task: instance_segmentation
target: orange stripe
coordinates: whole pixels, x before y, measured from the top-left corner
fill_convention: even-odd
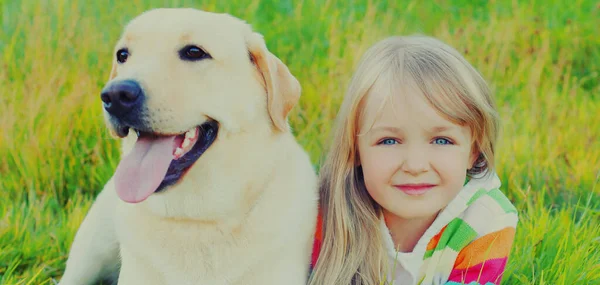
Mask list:
[[[317,220],[315,235],[315,238],[319,240],[322,240],[322,214],[320,208],[318,213]]]
[[[317,218],[317,222],[313,244],[311,260],[311,268],[315,266],[317,262],[321,250],[322,242],[322,213],[320,209],[319,207],[319,209]]]
[[[446,226],[444,226],[440,231],[440,232],[433,237],[428,244],[426,250],[431,250],[435,248],[439,242],[440,238],[442,234],[446,228]]]
[[[515,232],[515,228],[511,227],[508,227],[498,231],[488,234],[477,239],[461,250],[456,259],[454,267],[456,269],[465,269],[491,259],[502,258],[508,257],[514,240]]]

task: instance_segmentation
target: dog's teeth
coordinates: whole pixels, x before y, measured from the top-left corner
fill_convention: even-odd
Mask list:
[[[182,148],[185,149],[190,145],[190,140],[186,138],[183,142],[182,144]]]
[[[197,128],[193,128],[195,129],[190,130],[185,133],[185,138],[188,139],[188,138],[191,139],[195,138],[197,134]]]
[[[177,158],[183,155],[183,151],[184,152],[182,148],[177,148],[175,151],[174,155],[176,156],[174,157],[178,157]]]

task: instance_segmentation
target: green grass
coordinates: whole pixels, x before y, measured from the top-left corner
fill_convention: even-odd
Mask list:
[[[229,1],[207,0],[201,5],[192,1],[66,1],[0,0],[0,284],[52,284],[51,278],[60,278],[72,239],[91,202],[115,169],[118,159],[118,142],[109,136],[103,125],[99,93],[108,76],[114,43],[126,22],[146,9],[164,6],[189,6],[217,12],[226,12],[245,19],[264,35],[270,49],[285,62],[303,85],[303,94],[290,119],[297,138],[310,154],[314,164],[318,166],[343,94],[358,59],[368,46],[388,35],[421,33],[438,37],[457,48],[488,79],[494,90],[502,118],[503,130],[498,152],[498,171],[507,194],[520,211],[520,222],[503,284],[600,284],[600,70],[600,38],[597,31],[600,7],[596,0],[536,1],[528,4],[506,1],[393,1],[341,0],[319,1]]]

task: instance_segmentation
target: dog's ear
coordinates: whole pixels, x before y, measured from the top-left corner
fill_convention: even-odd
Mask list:
[[[267,95],[267,104],[270,117],[275,127],[281,131],[288,131],[287,117],[289,113],[298,101],[301,93],[301,86],[297,79],[292,75],[285,64],[268,50],[262,36],[255,32],[250,32],[247,37],[246,41],[251,61],[254,63],[259,73],[263,78]]]

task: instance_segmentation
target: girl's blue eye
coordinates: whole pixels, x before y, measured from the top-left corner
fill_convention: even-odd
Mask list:
[[[437,138],[434,140],[434,144],[447,145],[451,144],[453,143],[449,140],[445,138]]]
[[[396,140],[395,139],[387,138],[389,139],[385,139],[380,142],[380,144],[387,145],[391,145],[396,143]]]

